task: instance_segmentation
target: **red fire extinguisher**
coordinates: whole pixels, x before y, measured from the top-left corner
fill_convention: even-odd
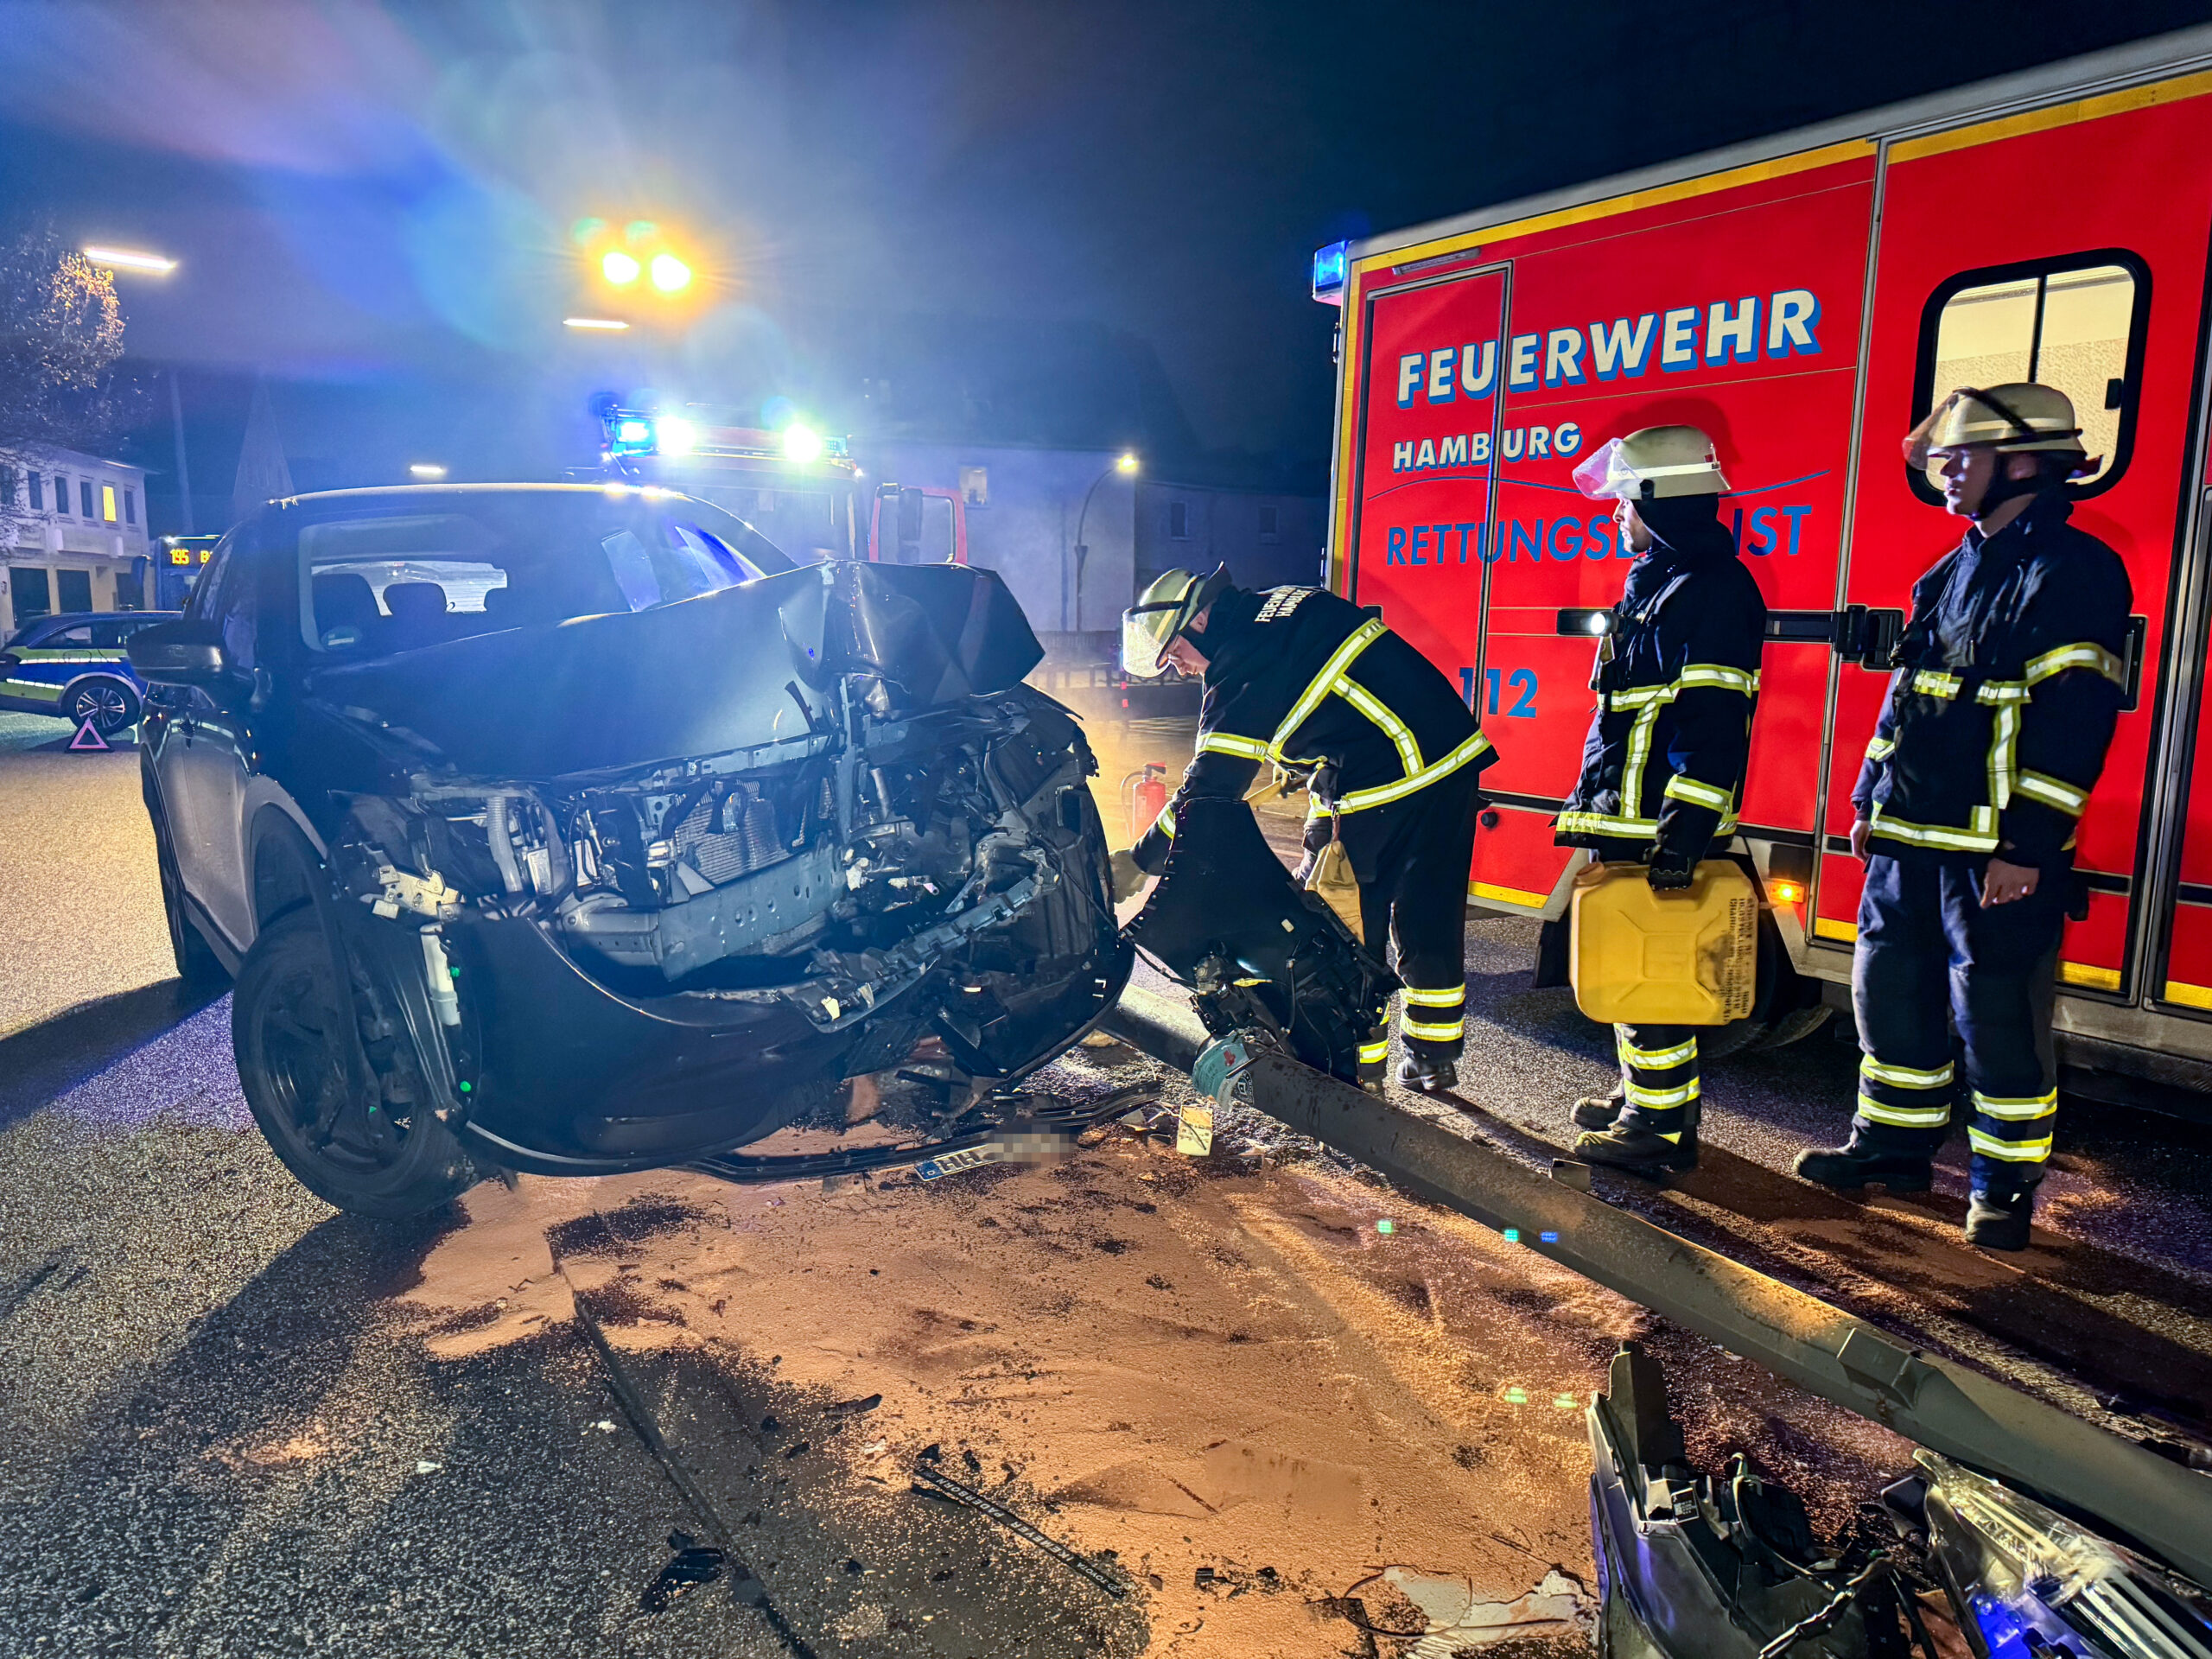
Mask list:
[[[1146,763],[1141,773],[1129,774],[1136,780],[1130,817],[1130,835],[1132,842],[1141,838],[1151,827],[1167,805],[1169,792],[1164,780],[1166,766],[1162,763]]]

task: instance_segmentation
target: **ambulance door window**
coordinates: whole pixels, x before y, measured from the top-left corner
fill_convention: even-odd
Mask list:
[[[2035,380],[2066,393],[2082,425],[2083,447],[2099,465],[2077,485],[2078,493],[2096,493],[2115,482],[2124,469],[2132,442],[2134,390],[2139,378],[2149,288],[2147,272],[2135,257],[2107,251],[1961,274],[1937,287],[1924,314],[1914,419],[1954,390]],[[1939,499],[1932,486],[1916,472],[1912,487],[1927,500]]]

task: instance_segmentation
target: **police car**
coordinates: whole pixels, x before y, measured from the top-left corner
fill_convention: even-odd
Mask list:
[[[130,635],[150,625],[176,620],[181,613],[173,612],[64,613],[34,620],[17,631],[0,654],[0,709],[57,715],[79,725],[89,718],[101,735],[111,735],[138,722],[145,685],[124,658]]]

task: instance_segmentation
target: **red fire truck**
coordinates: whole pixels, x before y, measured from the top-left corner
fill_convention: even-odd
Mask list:
[[[2065,936],[2056,1023],[2067,1058],[2107,1076],[2212,1085],[2212,732],[2201,719],[2212,583],[2206,379],[2212,199],[2212,29],[2199,29],[1319,253],[1314,295],[1342,308],[1329,577],[1456,676],[1499,748],[1469,889],[1478,907],[1547,920],[1562,915],[1575,855],[1554,846],[1548,820],[1575,776],[1590,711],[1591,636],[1628,568],[1605,510],[1572,485],[1576,458],[1606,439],[1655,423],[1692,422],[1713,435],[1732,492],[1720,506],[1771,610],[1742,831],[1771,907],[1759,1036],[1783,1039],[1810,1027],[1809,1001],[1844,1002],[1862,871],[1847,849],[1850,798],[1912,582],[1963,529],[1900,457],[1899,438],[1952,387],[2040,378],[2070,395],[2101,469],[2080,486],[2076,519],[2126,560],[2137,605],[2126,710],[2080,835],[2089,914]]]

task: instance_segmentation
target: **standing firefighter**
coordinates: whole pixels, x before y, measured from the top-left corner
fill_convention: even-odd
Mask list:
[[[1173,569],[1153,582],[1123,618],[1123,667],[1147,678],[1171,664],[1205,682],[1196,752],[1177,793],[1131,852],[1114,855],[1116,899],[1125,899],[1166,865],[1179,809],[1193,798],[1243,798],[1265,762],[1305,776],[1313,801],[1306,837],[1309,873],[1332,840],[1340,842],[1357,879],[1363,939],[1380,956],[1386,936],[1395,940],[1395,971],[1403,982],[1402,1084],[1425,1091],[1452,1087],[1464,1030],[1464,917],[1481,770],[1496,759],[1467,706],[1446,676],[1381,622],[1325,588],[1287,587],[1254,593],[1230,587],[1224,567],[1205,576]],[[1360,1050],[1362,1079],[1379,1087],[1388,1034],[1378,1028]]]
[[[1909,463],[1928,467],[1950,513],[1973,520],[1962,541],[1917,582],[1884,708],[1853,793],[1853,849],[1866,863],[1853,969],[1853,1001],[1862,1056],[1859,1101],[1847,1145],[1800,1154],[1797,1173],[1830,1187],[1924,1191],[1954,1108],[1956,1084],[1951,1027],[1960,1039],[1973,1111],[1969,1242],[1996,1249],[2025,1248],[2034,1195],[2050,1152],[2056,1100],[2050,1027],[2056,950],[2072,899],[2075,830],[2101,770],[2122,699],[2131,586],[2120,558],[2102,541],[2070,524],[2067,480],[2091,471],[2068,397],[2047,385],[2023,383],[1955,391],[1905,441]]]
[[[1554,824],[1560,842],[1592,849],[1599,861],[1643,863],[1655,891],[1687,889],[1709,845],[1734,833],[1758,684],[1766,607],[1716,509],[1726,485],[1707,435],[1694,426],[1647,428],[1604,445],[1574,471],[1586,495],[1614,499],[1622,545],[1637,554],[1601,646],[1592,687],[1599,696],[1579,780]],[[1646,1173],[1695,1166],[1700,1088],[1696,1031],[1688,1027],[1622,1024],[1615,1028],[1623,1084],[1612,1096],[1583,1100],[1573,1108],[1577,1158]]]

